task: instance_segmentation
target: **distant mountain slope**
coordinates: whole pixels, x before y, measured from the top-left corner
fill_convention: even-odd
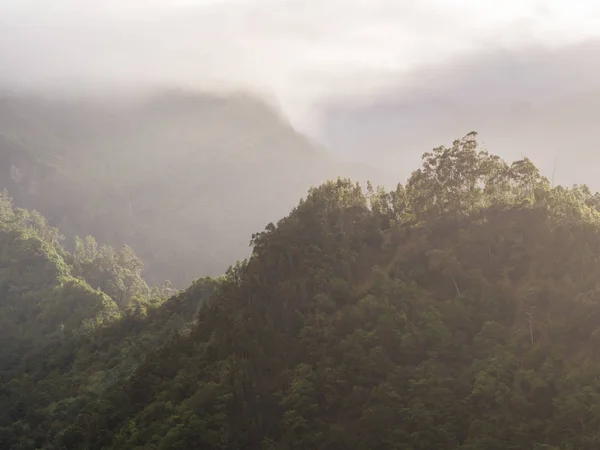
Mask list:
[[[364,166],[339,162],[294,130],[266,104],[248,95],[217,95],[165,92],[154,96],[112,104],[107,102],[49,100],[33,97],[6,96],[0,100],[0,187],[8,188],[17,204],[38,209],[66,234],[91,234],[107,244],[130,244],[145,262],[148,280],[156,284],[166,277],[181,287],[200,275],[221,273],[232,262],[249,254],[247,236],[284,213],[309,186],[339,176],[380,179],[378,172]]]

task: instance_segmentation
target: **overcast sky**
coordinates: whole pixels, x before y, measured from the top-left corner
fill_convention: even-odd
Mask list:
[[[502,1],[478,0],[168,0],[0,0],[0,82],[27,88],[86,88],[109,83],[143,85],[155,83],[184,85],[196,87],[251,87],[276,96],[285,110],[298,123],[307,123],[307,110],[324,96],[355,94],[398,84],[402,74],[424,64],[442,62],[463,53],[490,48],[514,48],[533,43],[553,47],[574,43],[600,35],[600,3],[592,0],[508,0]]]

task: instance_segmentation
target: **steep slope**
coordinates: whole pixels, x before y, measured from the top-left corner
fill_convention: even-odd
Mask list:
[[[153,449],[434,449],[597,449],[599,368],[596,344],[599,326],[600,218],[598,198],[584,188],[551,187],[527,158],[510,164],[479,150],[473,134],[424,156],[423,167],[395,191],[366,190],[344,179],[317,187],[287,217],[253,236],[253,257],[229,270],[209,300],[203,303],[189,335],[177,335],[148,356],[132,375],[72,412],[68,425],[52,427],[51,417],[31,422],[26,411],[17,424],[4,424],[6,442],[26,448]],[[22,427],[33,422],[38,441],[30,444]]]
[[[265,103],[247,95],[216,95],[167,92],[149,97],[118,102],[44,100],[39,98],[7,96],[0,101],[0,188],[7,188],[18,205],[38,209],[67,236],[92,234],[102,243],[133,246],[144,261],[148,280],[154,284],[168,278],[178,286],[185,286],[198,274],[221,274],[231,262],[249,254],[247,236],[270,221],[284,214],[308,186],[342,174],[358,178],[373,178],[374,172],[369,168],[345,164],[335,160],[294,130]]]

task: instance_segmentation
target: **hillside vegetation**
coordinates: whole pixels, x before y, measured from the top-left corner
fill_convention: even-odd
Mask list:
[[[316,187],[283,219],[252,236],[252,257],[232,267],[218,280],[203,279],[157,308],[138,311],[84,335],[56,340],[52,351],[44,350],[19,363],[2,386],[0,447],[15,449],[307,449],[590,450],[598,448],[600,368],[597,346],[600,333],[600,216],[597,197],[585,187],[552,187],[527,158],[509,164],[478,148],[474,132],[448,146],[423,155],[423,166],[392,192],[339,179]],[[172,333],[163,318],[187,305],[199,305],[194,322]],[[132,357],[137,342],[146,342],[145,357],[139,361]],[[116,370],[111,380],[94,378],[131,361],[131,367]],[[162,330],[152,344],[153,329]]]
[[[0,405],[2,420],[0,428],[0,448],[38,448],[30,435],[32,422],[51,417],[62,423],[59,418],[72,419],[81,405],[128,375],[142,362],[147,351],[154,350],[172,331],[182,332],[193,320],[201,299],[210,293],[216,281],[209,279],[198,280],[189,291],[195,293],[192,299],[185,293],[166,299],[176,292],[166,284],[151,289],[141,277],[142,265],[130,247],[115,249],[105,245],[99,246],[93,237],[75,238],[72,254],[62,247],[64,237],[37,212],[16,208],[6,193],[0,193]],[[23,437],[23,441],[15,442],[12,437],[14,433]],[[33,410],[30,402],[40,406]]]

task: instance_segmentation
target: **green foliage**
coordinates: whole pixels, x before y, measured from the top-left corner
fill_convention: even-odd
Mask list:
[[[79,330],[84,326],[107,323],[119,314],[118,309],[110,297],[99,291],[95,291],[81,278],[74,278],[67,262],[68,256],[59,244],[60,234],[53,228],[48,226],[44,219],[37,213],[13,208],[7,194],[2,194],[0,202],[0,318],[2,325],[0,332],[2,339],[11,342],[35,341],[51,335],[58,330],[69,333]],[[10,344],[2,349],[4,353],[11,353]],[[18,356],[12,355],[11,360]]]
[[[59,244],[63,237],[38,213],[15,208],[6,193],[0,193],[0,393],[0,448],[38,448],[46,437],[65,428],[87,402],[91,402],[107,388],[132,372],[143,359],[146,353],[160,345],[174,332],[184,332],[192,321],[198,306],[197,299],[208,295],[218,281],[210,279],[199,280],[188,292],[164,301],[175,292],[167,285],[150,289],[141,277],[142,265],[129,246],[116,251],[106,246],[99,247],[93,238],[76,239],[75,253],[70,254]],[[189,300],[190,292],[195,292],[195,299]]]
[[[142,276],[143,265],[130,247],[124,246],[116,251],[112,247],[105,245],[99,246],[94,238],[89,235],[82,239],[76,235],[75,240],[75,248],[73,253],[75,273],[83,278],[91,285],[106,293],[122,308],[127,308],[134,298],[147,298],[150,294],[150,290]]]
[[[481,450],[485,449],[590,450],[598,448],[600,370],[598,346],[600,331],[600,219],[596,197],[585,187],[551,187],[527,158],[509,165],[479,148],[473,134],[424,156],[424,165],[392,193],[369,185],[365,191],[349,180],[339,179],[314,188],[287,217],[252,236],[253,256],[231,267],[220,280],[202,279],[162,304],[136,301],[138,295],[119,288],[119,280],[138,280],[135,260],[111,251],[103,256],[92,238],[78,241],[73,267],[121,295],[128,312],[119,320],[37,350],[19,361],[20,368],[3,386],[0,442],[5,448],[44,449],[250,449],[265,450],[344,449]],[[144,358],[134,358],[139,348]]]

